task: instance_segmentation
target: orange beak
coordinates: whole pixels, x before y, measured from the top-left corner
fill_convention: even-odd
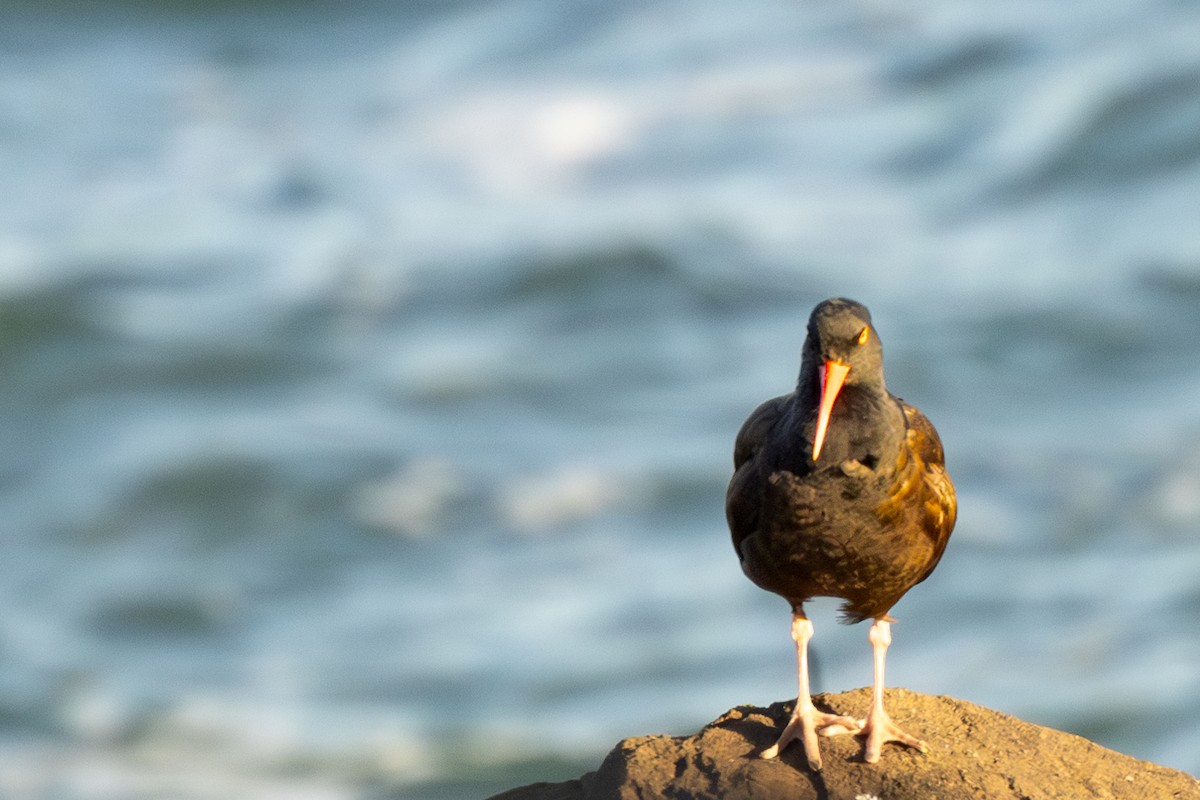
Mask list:
[[[816,429],[814,437],[812,460],[818,460],[826,434],[833,405],[850,370],[850,366],[839,361],[827,360],[824,364],[824,370],[821,376],[821,400]]]

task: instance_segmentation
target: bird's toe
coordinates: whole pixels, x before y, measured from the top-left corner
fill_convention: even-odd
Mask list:
[[[876,720],[868,720],[865,727],[859,732],[866,737],[866,745],[864,753],[864,760],[868,763],[876,763],[880,758],[883,746],[889,742],[904,745],[925,754],[929,751],[925,742],[907,733],[894,724],[889,718],[885,718]]]

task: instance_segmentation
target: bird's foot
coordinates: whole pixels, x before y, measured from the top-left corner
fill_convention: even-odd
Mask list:
[[[875,763],[879,761],[883,745],[889,742],[893,742],[910,747],[924,753],[928,753],[928,748],[925,742],[906,733],[893,723],[888,715],[880,708],[870,714],[858,734],[865,737],[866,743],[864,755],[864,760],[868,763]]]
[[[783,732],[776,743],[762,752],[759,758],[774,759],[792,740],[801,740],[810,768],[818,772],[822,765],[817,739],[818,733],[825,736],[852,733],[858,733],[863,727],[865,721],[861,719],[818,711],[811,703],[803,704],[798,702]]]

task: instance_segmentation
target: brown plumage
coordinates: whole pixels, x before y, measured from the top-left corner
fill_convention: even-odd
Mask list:
[[[893,740],[923,750],[925,744],[894,727],[883,708],[883,664],[890,633],[889,609],[913,586],[928,577],[941,557],[955,522],[956,503],[937,431],[920,411],[888,393],[884,382],[881,345],[865,306],[839,297],[817,305],[810,318],[796,391],[763,403],[748,418],[737,436],[734,452],[735,471],[727,493],[726,510],[733,541],[746,575],[756,584],[789,600],[793,610],[792,633],[797,645],[800,691],[794,715],[777,744],[762,755],[773,758],[791,739],[802,738],[811,767],[821,768],[815,733],[859,733],[866,737],[866,761],[877,761],[883,743]],[[814,710],[808,695],[807,644],[813,630],[803,611],[803,603],[816,596],[842,597],[845,621],[874,620],[869,637],[875,653],[875,698],[866,719],[837,717]]]

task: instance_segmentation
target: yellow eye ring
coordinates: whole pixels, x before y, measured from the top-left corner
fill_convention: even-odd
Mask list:
[[[864,344],[868,341],[869,337],[870,330],[869,325],[868,327],[864,327],[857,337],[857,343],[860,345]]]

